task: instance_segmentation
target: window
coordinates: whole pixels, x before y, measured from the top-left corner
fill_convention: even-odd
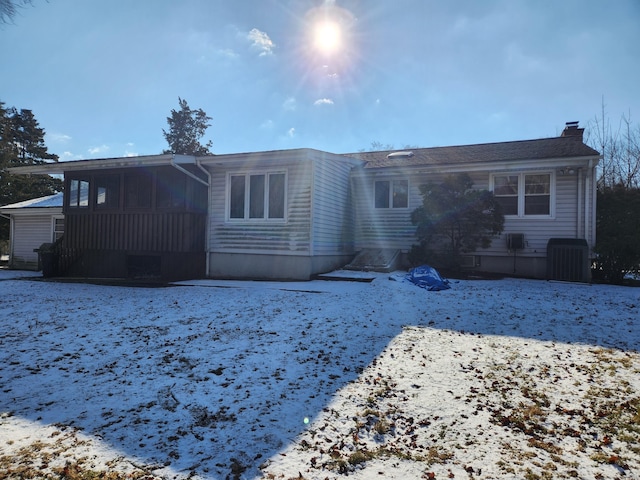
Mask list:
[[[375,197],[375,208],[408,208],[408,180],[382,180],[380,181],[375,181],[374,193]]]
[[[504,176],[494,176],[494,188],[493,192],[496,199],[501,204],[504,215],[518,215],[518,193],[519,175],[506,175]]]
[[[525,203],[524,210],[525,215],[550,215],[550,174],[542,174],[540,175],[525,175],[524,178],[525,185],[524,198]]]
[[[551,204],[552,190],[551,173],[522,173],[522,174],[496,175],[492,177],[494,195],[502,207],[505,216],[552,216]]]
[[[55,217],[53,220],[53,240],[54,242],[58,240],[63,236],[64,230],[64,218],[60,217]]]
[[[116,175],[109,175],[111,176],[97,177],[95,181],[95,199],[96,209],[116,209],[119,207],[120,199],[120,178]]]
[[[73,208],[87,208],[89,204],[89,182],[85,180],[75,179],[71,179],[69,182],[69,186],[68,207]]]
[[[229,176],[229,219],[248,219],[252,220],[271,219],[285,219],[285,173],[276,172],[274,173],[234,174]]]

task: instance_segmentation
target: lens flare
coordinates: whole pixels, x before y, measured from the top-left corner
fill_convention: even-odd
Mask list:
[[[314,46],[320,51],[326,54],[332,53],[336,51],[341,47],[342,41],[342,32],[340,26],[336,23],[332,21],[323,21],[315,26],[314,31]]]

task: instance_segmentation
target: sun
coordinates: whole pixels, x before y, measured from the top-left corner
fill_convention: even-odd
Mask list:
[[[342,32],[339,24],[333,21],[326,20],[320,22],[315,25],[313,35],[315,47],[321,52],[325,54],[330,54],[340,49],[342,42]]]

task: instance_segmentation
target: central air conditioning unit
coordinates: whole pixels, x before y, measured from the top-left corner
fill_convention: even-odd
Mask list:
[[[511,233],[507,235],[507,248],[512,251],[525,249],[524,233]]]

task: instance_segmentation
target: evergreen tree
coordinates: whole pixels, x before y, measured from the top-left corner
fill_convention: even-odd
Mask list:
[[[211,140],[203,146],[200,142],[210,124],[211,118],[201,109],[193,110],[188,106],[187,101],[179,98],[180,111],[171,110],[171,116],[166,118],[169,126],[169,132],[163,129],[163,133],[170,147],[162,153],[169,153],[200,156],[212,154],[209,149],[213,146]]]
[[[63,181],[47,175],[12,175],[6,170],[11,167],[40,164],[58,160],[58,156],[48,152],[44,140],[45,131],[40,127],[31,110],[23,109],[19,111],[14,108],[5,109],[4,102],[0,102],[0,205],[5,205],[52,194],[62,191]],[[9,226],[7,219],[0,219],[0,239],[7,239]]]
[[[467,174],[460,174],[447,176],[441,184],[430,184],[419,186],[423,199],[423,204],[411,213],[412,224],[417,225],[416,234],[420,244],[413,246],[409,253],[409,259],[412,264],[429,263],[434,266],[455,269],[459,268],[462,254],[474,252],[480,247],[485,248],[489,247],[493,238],[503,232],[504,218],[501,207],[491,192],[484,190],[472,190],[473,183]]]

